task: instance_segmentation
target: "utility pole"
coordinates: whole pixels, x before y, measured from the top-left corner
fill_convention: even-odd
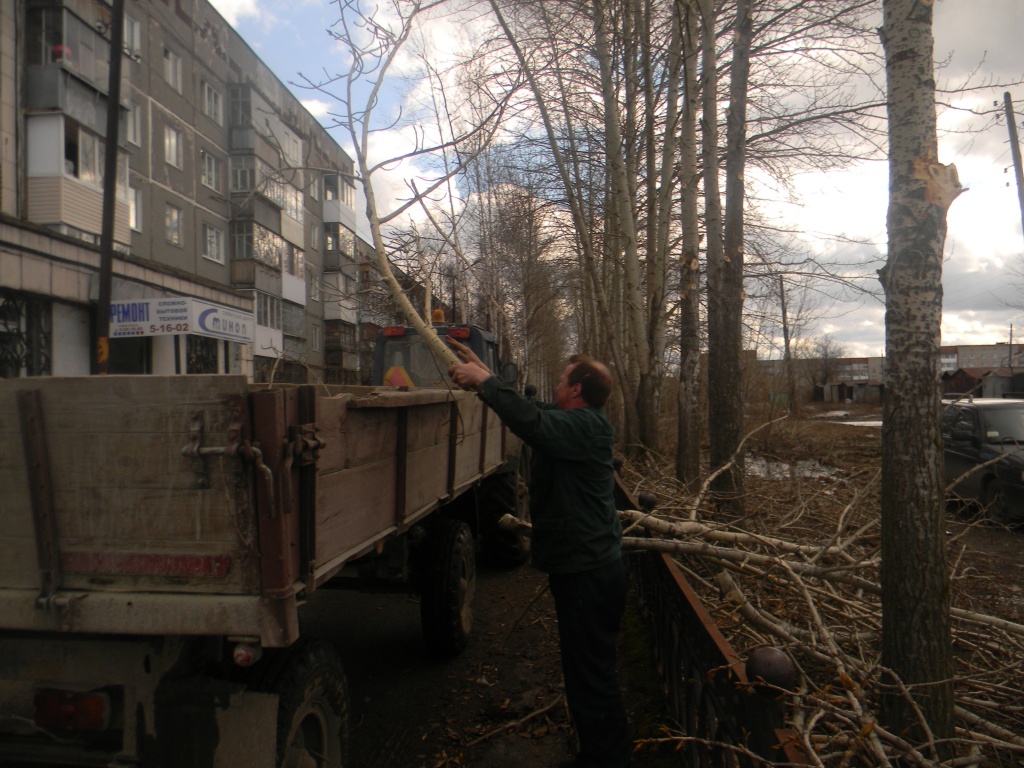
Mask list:
[[[1009,92],[1004,92],[1004,102],[1007,124],[1009,132],[1011,152],[1014,164],[1017,192],[1021,214],[1022,230],[1024,230],[1024,168],[1022,168],[1022,160],[1011,96]]]
[[[99,294],[97,308],[97,320],[96,373],[103,376],[109,373],[109,338],[115,214],[117,183],[120,105],[124,15],[124,0],[113,0],[111,15],[109,48],[110,52],[107,103],[107,109],[100,250]]]

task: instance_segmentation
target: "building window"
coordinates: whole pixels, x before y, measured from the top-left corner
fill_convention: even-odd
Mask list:
[[[165,47],[163,51],[163,75],[166,82],[180,94],[182,91],[182,59],[176,53]]]
[[[311,344],[313,352],[319,352],[321,348],[321,328],[316,325],[312,325],[312,335]]]
[[[262,292],[256,291],[254,301],[256,312],[256,319],[257,325],[270,328],[276,330],[281,330],[281,302],[280,298]]]
[[[340,344],[343,349],[354,349],[356,345],[356,325],[340,321],[339,326],[339,336]]]
[[[181,209],[169,204],[167,204],[165,211],[166,241],[171,244],[180,246],[182,241],[181,232]]]
[[[230,160],[231,174],[231,191],[236,192],[245,192],[253,190],[255,175],[255,168],[254,157],[251,155],[244,155],[240,156],[232,156]]]
[[[104,165],[105,141],[95,135],[81,129],[78,133],[78,163],[76,176],[81,180],[98,187],[102,187]]]
[[[224,264],[223,239],[223,231],[211,225],[204,223],[202,229],[203,229],[202,256],[220,264]]]
[[[324,242],[326,251],[338,251],[342,254],[350,259],[354,258],[354,234],[344,226],[337,223],[326,223],[324,226]]]
[[[282,271],[299,278],[304,277],[304,252],[287,241],[282,241]]]
[[[137,146],[141,145],[141,137],[142,133],[141,124],[141,111],[139,106],[133,98],[129,103],[125,121],[125,136],[128,141]]]
[[[309,194],[313,200],[320,200],[320,176],[315,172],[310,172]]]
[[[339,199],[339,177],[333,174],[323,175],[324,199],[327,200],[332,200]]]
[[[0,378],[13,378],[21,376],[51,375],[51,303],[23,293],[0,289]]]
[[[129,187],[129,222],[132,230],[142,232],[142,200],[141,189],[134,187]]]
[[[258,261],[272,268],[280,270],[284,261],[289,260],[289,268],[299,270],[291,273],[302,277],[303,253],[278,235],[262,226],[251,221],[235,221],[231,223],[232,251],[234,259],[250,259]]]
[[[310,281],[310,300],[317,302],[321,301],[322,291],[320,278],[317,272],[312,268],[309,269]]]
[[[190,334],[186,336],[186,355],[187,359],[186,370],[187,374],[218,374],[218,343],[217,339]]]
[[[202,104],[204,114],[219,125],[223,125],[223,115],[222,94],[205,81],[202,84]]]
[[[100,137],[80,127],[78,123],[70,118],[65,118],[64,137],[64,168],[65,174],[102,189],[103,184],[105,160],[105,141]],[[119,151],[116,195],[118,199],[126,200],[128,193],[128,168],[127,153]]]
[[[124,18],[124,46],[128,53],[133,56],[137,56],[141,55],[141,26],[139,22],[126,14]]]
[[[175,128],[165,125],[164,140],[165,161],[169,164],[180,169],[182,166],[182,141],[181,132]]]
[[[230,104],[230,115],[232,127],[248,127],[251,123],[251,114],[252,110],[251,99],[251,95],[249,86],[231,86],[229,90]]]
[[[202,184],[218,192],[220,191],[221,160],[210,153],[209,151],[202,150]]]

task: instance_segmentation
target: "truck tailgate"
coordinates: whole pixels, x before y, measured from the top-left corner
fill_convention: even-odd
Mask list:
[[[185,447],[222,447],[244,435],[249,422],[247,381],[241,376],[111,376],[0,380],[0,490],[0,590],[34,590],[44,597],[57,591],[171,593],[259,594],[256,518],[251,492],[250,467],[234,455],[182,455]]]

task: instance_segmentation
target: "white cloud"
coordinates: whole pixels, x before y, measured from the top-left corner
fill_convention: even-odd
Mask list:
[[[300,102],[310,114],[319,120],[326,116],[333,106],[332,103],[319,99],[304,99]]]
[[[239,20],[244,17],[253,17],[258,18],[264,14],[265,10],[261,7],[260,0],[210,0],[213,6],[233,27],[237,27]]]

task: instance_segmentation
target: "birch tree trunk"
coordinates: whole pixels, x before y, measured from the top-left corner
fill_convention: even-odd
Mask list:
[[[683,51],[683,96],[680,123],[680,194],[682,237],[682,262],[680,272],[680,362],[678,408],[678,442],[676,458],[676,479],[688,489],[695,490],[700,480],[701,417],[699,392],[700,370],[700,296],[698,185],[700,176],[697,159],[697,120],[698,98],[697,69],[699,46],[698,8],[693,0],[689,0],[683,4],[678,4]]]
[[[749,56],[752,32],[748,0],[736,0],[736,30],[730,74],[730,104],[727,123],[725,235],[721,258],[708,258],[708,317],[709,423],[715,424],[711,434],[711,470],[733,462],[732,466],[716,478],[712,486],[719,508],[732,519],[743,516],[743,455],[737,452],[743,436],[742,311],[745,298],[743,288],[744,181],[746,125],[746,91],[749,72]],[[711,33],[711,39],[704,42],[705,50],[714,44],[713,23],[709,25],[706,10],[704,22],[705,37]],[[705,184],[717,168],[717,164],[706,167]],[[708,104],[709,94],[704,93],[704,100]]]
[[[949,576],[945,556],[944,492],[940,427],[939,354],[942,299],[941,272],[948,206],[960,191],[955,168],[938,163],[934,98],[932,0],[884,0],[882,36],[886,59],[889,138],[890,200],[887,217],[889,251],[880,278],[886,297],[886,365],[883,401],[882,461],[882,664],[908,686],[935,739],[954,736]],[[929,741],[927,731],[897,688],[882,700],[881,717],[885,726],[919,744]],[[936,748],[940,758],[949,750]]]

